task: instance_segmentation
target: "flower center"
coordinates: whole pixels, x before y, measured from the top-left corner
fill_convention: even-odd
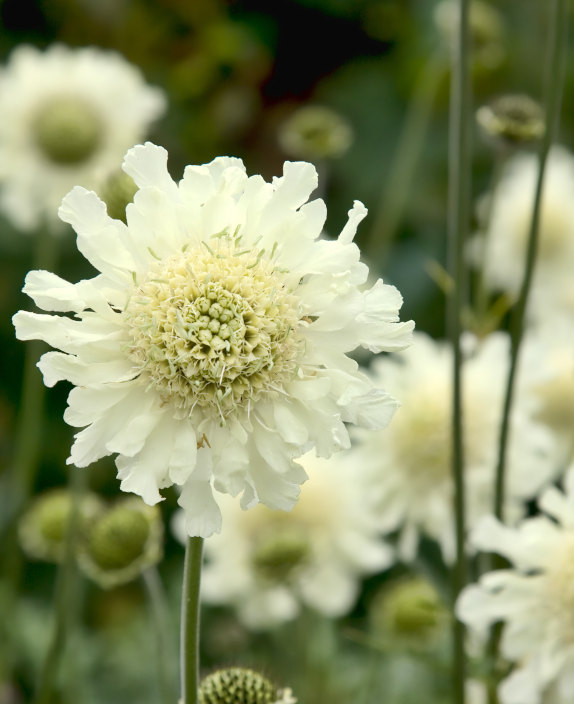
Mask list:
[[[449,481],[451,474],[451,405],[449,388],[438,386],[411,393],[410,400],[404,399],[404,404],[393,419],[392,430],[393,451],[397,466],[402,467],[409,481],[415,481],[420,489],[426,490],[435,486],[437,481]],[[464,413],[464,439],[465,455],[469,468],[484,462],[491,435],[491,427],[485,405],[480,397],[475,395],[471,386],[463,399]]]
[[[90,104],[80,98],[72,96],[60,96],[43,104],[33,120],[33,132],[36,144],[43,154],[50,160],[61,165],[77,165],[89,159],[100,145],[102,140],[103,125],[99,116]]]
[[[262,249],[240,250],[240,238],[221,232],[202,248],[184,251],[157,264],[134,292],[125,309],[126,318],[132,341],[128,354],[159,392],[164,402],[172,402],[182,416],[191,414],[196,405],[219,416],[221,420],[239,408],[249,409],[249,404],[268,392],[281,392],[281,386],[296,373],[304,341],[298,326],[301,317],[299,299],[288,289],[285,272],[278,270]]]
[[[257,537],[253,557],[253,564],[256,574],[265,580],[276,582],[284,582],[292,575],[295,570],[306,562],[310,555],[310,546],[308,536],[301,527],[284,525],[271,525],[269,530]]]

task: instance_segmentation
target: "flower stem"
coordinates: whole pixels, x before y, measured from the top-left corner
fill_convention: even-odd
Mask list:
[[[539,168],[529,233],[524,274],[512,321],[512,344],[510,366],[507,382],[499,439],[499,447],[495,488],[494,511],[496,517],[503,521],[504,515],[506,457],[510,424],[510,417],[520,349],[524,330],[524,318],[533,277],[537,251],[540,216],[545,171],[550,148],[556,137],[558,127],[563,88],[568,25],[568,0],[553,0],[550,6],[550,21],[544,82],[546,94],[544,99],[546,127],[539,154]]]
[[[170,615],[164,588],[160,576],[156,567],[151,567],[143,572],[143,579],[148,595],[156,639],[156,643],[158,654],[158,674],[161,699],[165,704],[174,704],[176,698],[172,684],[172,663],[174,662],[170,635]]]
[[[39,358],[48,348],[44,342],[32,341],[26,344],[20,405],[15,434],[15,444],[10,477],[12,497],[10,502],[11,512],[6,531],[7,542],[4,555],[4,571],[11,589],[16,593],[20,581],[23,563],[18,544],[16,526],[19,518],[26,507],[34,487],[43,437],[43,419],[45,388],[41,374],[36,367]],[[35,269],[53,270],[57,257],[58,238],[47,231],[38,231],[36,235],[35,249],[33,265]]]
[[[67,523],[66,530],[63,561],[59,568],[54,600],[55,621],[51,640],[39,679],[37,688],[32,704],[50,704],[54,699],[54,691],[71,623],[71,617],[75,612],[77,579],[78,575],[75,560],[74,544],[79,515],[79,508],[86,481],[86,472],[81,469],[73,469],[70,480],[71,500],[71,508]]]
[[[454,487],[454,517],[456,545],[456,560],[453,575],[453,604],[467,582],[467,567],[465,553],[465,505],[462,389],[461,317],[467,284],[464,263],[464,250],[469,218],[470,172],[470,125],[469,10],[470,0],[459,0],[460,13],[458,39],[452,62],[449,131],[449,187],[448,210],[448,269],[454,285],[448,300],[448,329],[453,351],[452,430],[452,471]],[[465,704],[466,659],[465,654],[465,628],[461,622],[453,617],[453,701],[457,704]]]
[[[407,107],[407,111],[388,177],[384,183],[367,245],[367,250],[372,260],[383,266],[387,257],[404,212],[417,164],[423,144],[437,90],[447,68],[442,54],[437,53],[424,63],[416,82],[412,96]]]
[[[203,539],[199,537],[190,537],[187,542],[184,565],[181,618],[181,704],[197,704],[198,699],[199,677],[199,592],[202,561]]]

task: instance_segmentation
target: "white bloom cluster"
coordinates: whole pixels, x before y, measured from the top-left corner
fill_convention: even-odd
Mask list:
[[[27,231],[44,222],[57,222],[56,213],[63,196],[76,184],[91,188],[99,186],[110,173],[117,170],[127,149],[144,138],[151,123],[165,111],[166,102],[162,91],[145,84],[141,72],[117,53],[91,48],[74,49],[57,44],[43,52],[31,46],[23,45],[14,50],[0,74],[0,206],[17,227]]]
[[[229,497],[222,497],[223,527],[221,533],[206,542],[207,563],[202,574],[202,596],[209,603],[230,605],[236,608],[240,619],[250,628],[263,629],[294,618],[299,613],[301,603],[330,617],[345,615],[353,606],[359,590],[361,576],[375,573],[389,566],[393,560],[393,552],[381,540],[378,533],[376,515],[361,469],[349,463],[345,453],[326,460],[309,453],[298,461],[309,475],[309,480],[303,485],[298,503],[290,513],[273,511],[262,505],[246,512],[241,510],[238,503]],[[178,534],[183,537],[179,520]]]
[[[370,432],[357,433],[362,442],[351,451],[357,454],[356,462],[370,468],[373,490],[379,497],[381,528],[387,532],[400,529],[399,551],[405,561],[415,558],[419,535],[423,534],[439,542],[446,560],[453,561],[455,550],[452,507],[454,488],[451,471],[452,395],[452,348],[421,333],[416,333],[412,347],[399,357],[391,356],[377,360],[373,366],[374,378],[403,403],[384,436]],[[504,333],[496,333],[479,342],[470,337],[464,341],[468,349],[462,372],[467,527],[472,527],[480,517],[492,511],[499,432],[509,355],[509,340]],[[514,406],[511,421],[511,440],[508,452],[508,485],[506,515],[516,520],[522,513],[524,500],[533,498],[556,471],[556,453],[549,430],[533,420],[534,400],[524,396]]]
[[[574,159],[568,151],[560,147],[554,147],[549,154],[545,175],[539,229],[539,244],[533,284],[529,305],[530,319],[534,321],[545,320],[563,312],[570,318],[574,312],[574,285],[571,274],[574,258]],[[489,196],[491,202],[486,204],[485,209],[490,212],[490,222],[486,232],[475,242],[476,250],[473,255],[477,264],[484,267],[483,276],[488,287],[493,290],[504,291],[516,298],[522,281],[539,162],[536,154],[521,154],[512,158],[507,165],[496,191]]]
[[[539,505],[544,514],[525,520],[516,528],[506,527],[492,517],[486,517],[477,525],[472,540],[477,549],[500,554],[510,561],[511,567],[484,574],[478,583],[467,587],[462,593],[457,606],[457,616],[483,638],[489,627],[500,620],[504,625],[500,647],[502,655],[515,666],[512,672],[499,686],[500,704],[568,704],[574,700],[574,473],[570,471],[565,480],[565,494],[555,488],[547,489],[540,498]]]
[[[77,434],[68,462],[82,468],[104,456],[116,453],[121,489],[139,494],[149,505],[161,501],[161,488],[180,485],[188,535],[206,536],[220,529],[221,517],[212,489],[235,496],[241,492],[243,509],[261,502],[274,509],[291,509],[307,473],[292,460],[314,447],[322,458],[350,445],[346,422],[376,429],[387,424],[397,404],[385,391],[376,388],[347,353],[361,346],[375,352],[404,349],[411,341],[413,322],[399,322],[400,292],[380,281],[365,289],[368,272],[352,239],[367,210],[356,201],[337,240],[319,239],[327,215],[323,200],[306,202],[318,183],[312,164],[286,162],[282,176],[269,183],[259,176],[248,177],[240,159],[218,158],[205,166],[188,166],[180,183],[173,181],[167,169],[167,151],[148,142],[128,151],[123,167],[140,188],[126,211],[127,223],[109,217],[104,204],[95,193],[76,186],[64,199],[59,214],[76,229],[79,250],[102,274],[74,285],[45,270],[29,272],[24,289],[43,310],[75,314],[71,317],[20,312],[14,318],[18,339],[42,339],[61,351],[47,352],[38,363],[48,387],[65,378],[74,385],[64,419],[73,426],[88,426]]]

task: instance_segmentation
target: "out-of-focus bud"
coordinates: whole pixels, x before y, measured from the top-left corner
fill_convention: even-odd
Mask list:
[[[283,124],[279,131],[278,137],[280,145],[286,154],[296,158],[314,160],[319,160],[339,157],[347,151],[351,145],[353,138],[353,132],[348,122],[338,113],[328,107],[308,105],[297,109]]]
[[[500,65],[505,56],[504,41],[505,30],[502,16],[493,6],[481,0],[473,0],[470,6],[469,15],[469,27],[472,46],[472,57],[475,65],[488,69],[493,69]],[[434,9],[434,21],[446,44],[453,48],[455,44],[460,15],[460,5],[458,0],[441,0]]]
[[[158,563],[163,555],[163,526],[159,508],[147,506],[140,498],[132,497],[119,501],[112,507],[102,513],[93,521],[79,550],[78,557],[80,566],[87,576],[104,588],[110,588],[130,581],[136,578],[147,568]]]
[[[437,592],[427,580],[418,576],[399,580],[383,587],[373,600],[369,613],[372,628],[376,636],[407,649],[424,649],[432,645],[443,630],[448,618],[448,613]]]
[[[199,698],[200,704],[294,704],[297,700],[293,698],[290,689],[278,689],[270,680],[253,670],[244,668],[233,667],[216,671],[203,679],[199,688]]]
[[[523,147],[537,141],[543,136],[545,128],[544,115],[540,104],[528,96],[519,94],[514,95],[510,94],[497,98],[487,105],[482,106],[477,110],[476,117],[478,124],[487,138],[504,147]]]
[[[120,170],[117,170],[109,175],[100,190],[100,196],[107,206],[108,215],[113,218],[126,222],[126,206],[133,201],[134,196],[138,189],[137,185],[129,175]]]
[[[22,549],[30,558],[44,561],[58,563],[64,558],[66,531],[72,506],[72,495],[67,488],[50,490],[37,497],[23,516],[19,524],[19,536]],[[75,535],[76,539],[81,539],[89,524],[101,509],[101,502],[94,494],[85,494],[80,498],[79,512]]]

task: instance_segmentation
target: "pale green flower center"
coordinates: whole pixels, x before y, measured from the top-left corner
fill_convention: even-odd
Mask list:
[[[295,570],[306,562],[310,554],[310,545],[308,536],[301,527],[284,525],[283,526],[271,525],[269,531],[257,537],[255,548],[253,554],[253,565],[256,572],[263,579],[276,582],[283,582],[293,575]]]
[[[221,420],[239,408],[250,409],[250,404],[264,394],[282,392],[282,384],[295,376],[304,343],[299,327],[301,317],[299,300],[288,288],[285,272],[278,270],[262,249],[241,249],[240,239],[223,233],[212,238],[209,245],[179,253],[157,264],[134,292],[126,307],[125,313],[132,342],[128,354],[159,392],[163,401],[172,403],[184,414],[190,414],[196,406],[220,416]]]
[[[419,488],[425,489],[434,487],[436,482],[450,481],[451,473],[451,427],[452,429],[450,389],[437,384],[437,387],[411,393],[393,419],[390,429],[393,455],[396,466],[401,468],[410,481],[416,482]],[[493,425],[489,420],[489,406],[469,388],[463,403],[464,409],[464,441],[465,457],[469,468],[485,462]]]
[[[252,670],[238,667],[223,670],[216,671],[202,680],[199,690],[199,698],[200,704],[274,704],[280,694],[277,689],[267,678]]]
[[[33,135],[37,146],[47,159],[60,165],[77,165],[88,160],[101,144],[103,133],[103,125],[100,117],[95,109],[86,100],[73,96],[59,96],[42,104],[36,114],[32,125]]]

